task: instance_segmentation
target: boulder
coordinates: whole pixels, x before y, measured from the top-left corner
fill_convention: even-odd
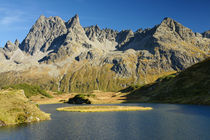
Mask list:
[[[77,95],[74,97],[69,99],[67,103],[72,104],[91,104],[91,101],[88,99],[84,97],[86,96],[82,95]]]

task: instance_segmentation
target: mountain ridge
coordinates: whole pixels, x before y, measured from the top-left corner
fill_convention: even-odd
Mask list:
[[[10,42],[0,51],[0,65],[2,65],[1,73],[0,77],[9,83],[6,83],[0,80],[0,87],[6,84],[15,84],[23,82],[35,83],[47,89],[65,92],[84,92],[100,88],[100,90],[109,91],[116,91],[132,84],[144,84],[152,82],[162,76],[182,70],[209,57],[210,43],[207,32],[206,35],[192,32],[192,30],[184,26],[171,18],[166,18],[159,24],[150,29],[140,29],[135,32],[131,30],[123,30],[119,32],[111,29],[100,29],[98,25],[86,27],[80,26],[79,16],[76,15],[66,22],[59,17],[49,17],[41,16],[32,27],[24,40],[19,45],[18,41],[14,44]],[[8,54],[8,47],[12,50]]]

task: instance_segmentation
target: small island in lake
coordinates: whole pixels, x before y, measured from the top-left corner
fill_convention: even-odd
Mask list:
[[[78,112],[106,112],[121,111],[141,111],[152,110],[152,108],[151,107],[147,107],[133,106],[70,106],[72,107],[67,107],[59,108],[55,109],[58,111],[63,111]]]

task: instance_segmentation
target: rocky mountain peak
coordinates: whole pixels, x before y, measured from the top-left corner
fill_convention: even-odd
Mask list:
[[[51,90],[66,92],[84,92],[94,90],[97,86],[101,90],[114,90],[118,91],[123,87],[133,84],[143,84],[152,82],[158,78],[170,73],[185,69],[189,66],[206,58],[210,48],[209,44],[210,40],[197,33],[193,33],[189,28],[185,27],[171,18],[166,18],[158,25],[150,29],[140,29],[135,32],[128,30],[124,30],[120,32],[109,29],[100,29],[97,25],[84,28],[80,25],[78,14],[66,22],[58,17],[50,17],[40,16],[20,46],[21,50],[18,48],[18,40],[14,44],[10,41],[5,45],[4,49],[0,49],[0,63],[1,67],[0,72],[15,71],[8,75],[8,79],[15,83],[16,81],[26,83],[30,80],[32,84],[37,84],[38,79],[40,82],[38,84]],[[7,76],[5,72],[0,75],[0,83],[4,84]],[[16,49],[16,51],[11,51]],[[22,52],[22,50],[27,53]]]
[[[142,33],[144,31],[141,27],[140,29],[137,29],[135,33]]]
[[[97,32],[101,30],[99,26],[97,25],[89,27],[92,28],[94,30],[96,31],[94,32]]]
[[[17,39],[16,39],[14,44],[17,46],[21,45],[20,44],[19,40]]]
[[[116,39],[116,41],[120,44],[118,46],[119,48],[127,42],[128,42],[130,38],[134,36],[134,34],[132,30],[123,30],[120,32],[119,33]]]
[[[169,34],[174,36],[175,38],[187,41],[191,38],[196,36],[195,35],[192,31],[192,30],[186,27],[174,20],[168,17],[166,17],[161,23],[161,24],[154,28],[156,28],[156,33],[155,31],[156,36],[159,35],[157,36],[161,35],[160,36],[166,35],[169,36]]]
[[[175,30],[175,26],[183,26],[171,18],[167,17],[165,18],[164,18],[160,25],[160,26],[164,26],[167,25],[167,27],[172,28],[170,29]]]
[[[18,46],[17,46],[10,41],[7,41],[7,42],[4,47],[3,49],[7,52],[11,52],[17,50],[18,48]]]
[[[47,19],[46,18],[44,15],[41,15],[37,20],[36,22],[41,22]]]
[[[14,45],[10,40],[6,42],[5,46],[7,46],[13,44]]]
[[[209,38],[210,38],[210,30],[206,31],[202,34],[204,36],[202,37]]]
[[[48,18],[44,16],[40,16],[39,18],[30,30],[28,34],[21,44],[20,46],[21,50],[25,51],[25,52],[30,54],[33,55],[39,52],[39,51],[43,51],[43,52],[47,51],[50,46],[51,48],[51,44],[54,40],[55,39],[61,36],[67,32],[66,25],[65,27],[65,22],[59,17],[50,17]]]
[[[69,20],[66,24],[67,28],[73,27],[77,25],[80,25],[80,22],[78,14],[77,14]]]
[[[171,21],[175,22],[174,21],[173,19],[169,17],[165,17],[162,22],[173,22]]]
[[[166,26],[166,25],[170,28],[174,30],[175,30],[175,26],[182,26],[182,25],[171,18],[167,17],[165,17],[161,23],[160,26]]]

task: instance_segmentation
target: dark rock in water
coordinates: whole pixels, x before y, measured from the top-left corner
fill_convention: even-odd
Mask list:
[[[77,95],[74,97],[69,99],[67,103],[72,104],[91,104],[91,101],[90,100],[85,98],[85,97],[81,95]]]
[[[2,121],[0,119],[0,128],[2,126],[6,126],[6,124]]]

